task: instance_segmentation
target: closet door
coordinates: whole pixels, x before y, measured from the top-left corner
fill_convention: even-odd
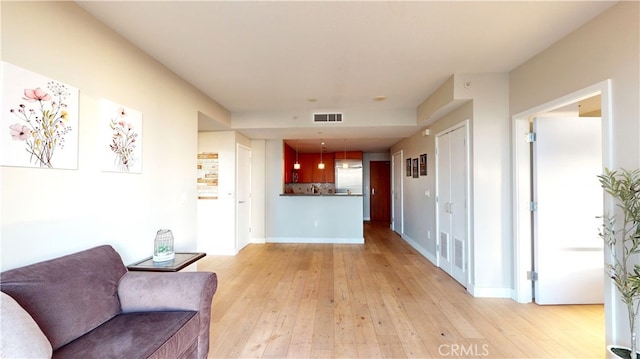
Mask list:
[[[458,128],[450,133],[450,184],[451,191],[450,196],[450,214],[451,218],[452,250],[453,255],[452,262],[452,270],[451,274],[457,281],[466,286],[467,282],[466,277],[467,248],[468,244],[467,225],[467,205],[466,201],[467,193],[466,187],[467,179],[466,132],[465,128]]]
[[[464,286],[467,285],[469,243],[468,236],[468,178],[467,131],[466,126],[457,127],[438,136],[436,140],[437,184],[438,244],[438,264],[441,268]]]
[[[438,266],[448,273],[452,273],[451,257],[452,217],[450,212],[451,200],[451,194],[450,147],[450,137],[447,133],[438,137],[436,141],[437,183],[437,196],[438,234],[436,239]]]

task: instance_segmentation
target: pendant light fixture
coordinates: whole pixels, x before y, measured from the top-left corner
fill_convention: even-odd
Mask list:
[[[320,163],[318,165],[318,169],[324,170],[325,166],[322,159],[322,153],[323,147],[325,143],[323,142],[321,142],[320,157]]]
[[[301,168],[300,164],[298,160],[298,144],[296,140],[296,162],[294,164],[294,169],[298,170],[299,169]]]

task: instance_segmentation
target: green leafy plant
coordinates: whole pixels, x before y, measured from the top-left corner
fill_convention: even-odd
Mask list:
[[[599,234],[608,247],[613,259],[607,266],[608,273],[619,292],[621,301],[626,305],[631,338],[631,350],[623,353],[634,359],[636,351],[636,322],[640,301],[640,266],[637,261],[636,255],[640,252],[640,169],[613,171],[606,169],[604,174],[598,176],[601,185],[605,192],[613,197],[617,205],[616,215],[603,215],[603,224]]]

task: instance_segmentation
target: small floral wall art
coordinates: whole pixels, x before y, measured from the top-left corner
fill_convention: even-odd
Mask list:
[[[131,109],[105,99],[101,100],[101,129],[103,134],[101,143],[103,155],[103,170],[117,172],[142,173],[142,113],[138,111]]]
[[[77,169],[78,161],[78,105],[79,91],[75,88],[22,68],[5,62],[0,62],[0,74],[2,89],[0,96],[2,109],[0,139],[0,164],[7,166],[34,167],[64,169]]]

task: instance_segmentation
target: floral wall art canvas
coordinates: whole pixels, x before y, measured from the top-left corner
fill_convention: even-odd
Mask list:
[[[103,99],[101,102],[101,130],[102,132],[100,144],[103,157],[103,170],[107,171],[137,173],[142,173],[142,113],[133,109],[125,107],[116,103]]]
[[[0,164],[7,166],[34,167],[65,169],[77,169],[78,161],[78,105],[79,91],[75,88],[22,68],[5,62],[0,62],[0,76],[2,87],[0,95],[2,109],[0,139]]]

